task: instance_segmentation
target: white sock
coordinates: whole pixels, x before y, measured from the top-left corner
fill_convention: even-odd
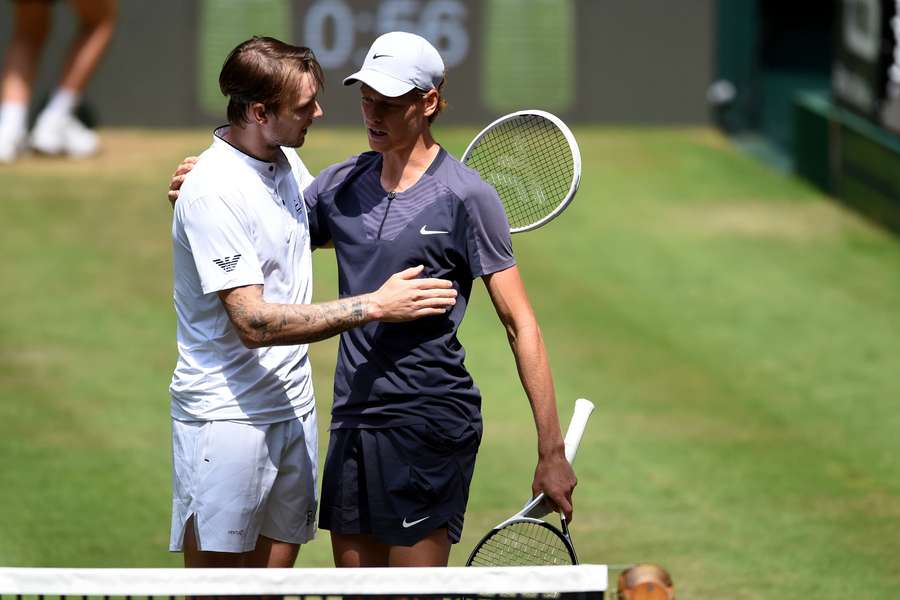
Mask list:
[[[26,131],[27,124],[27,105],[16,102],[2,102],[0,105],[0,134],[16,136]]]
[[[43,110],[39,118],[48,117],[65,117],[71,115],[74,111],[77,105],[80,95],[75,92],[61,88],[59,88],[53,95]]]

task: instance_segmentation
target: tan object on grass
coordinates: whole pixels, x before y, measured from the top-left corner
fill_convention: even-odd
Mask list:
[[[674,584],[670,575],[663,567],[652,564],[639,564],[628,568],[619,575],[617,587],[617,594],[618,600],[675,600]]]

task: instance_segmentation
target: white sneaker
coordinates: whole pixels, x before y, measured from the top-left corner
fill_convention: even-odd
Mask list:
[[[8,164],[13,162],[26,147],[26,136],[24,131],[18,132],[0,132],[0,163]]]
[[[73,116],[55,117],[40,115],[30,136],[30,144],[33,149],[44,154],[57,155],[65,154],[75,157],[83,157],[91,155],[97,152],[99,148],[99,141],[97,135],[85,126]]]

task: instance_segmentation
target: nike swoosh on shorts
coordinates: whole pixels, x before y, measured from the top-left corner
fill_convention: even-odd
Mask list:
[[[428,519],[431,516],[427,516],[420,519],[411,522],[407,522],[406,518],[404,517],[402,524],[403,528],[407,528],[411,527]]]

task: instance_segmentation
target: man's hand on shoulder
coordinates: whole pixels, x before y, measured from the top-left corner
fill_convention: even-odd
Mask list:
[[[195,156],[190,156],[183,159],[172,176],[168,192],[168,199],[173,208],[178,198],[180,190],[186,176],[194,167],[199,158]]]

